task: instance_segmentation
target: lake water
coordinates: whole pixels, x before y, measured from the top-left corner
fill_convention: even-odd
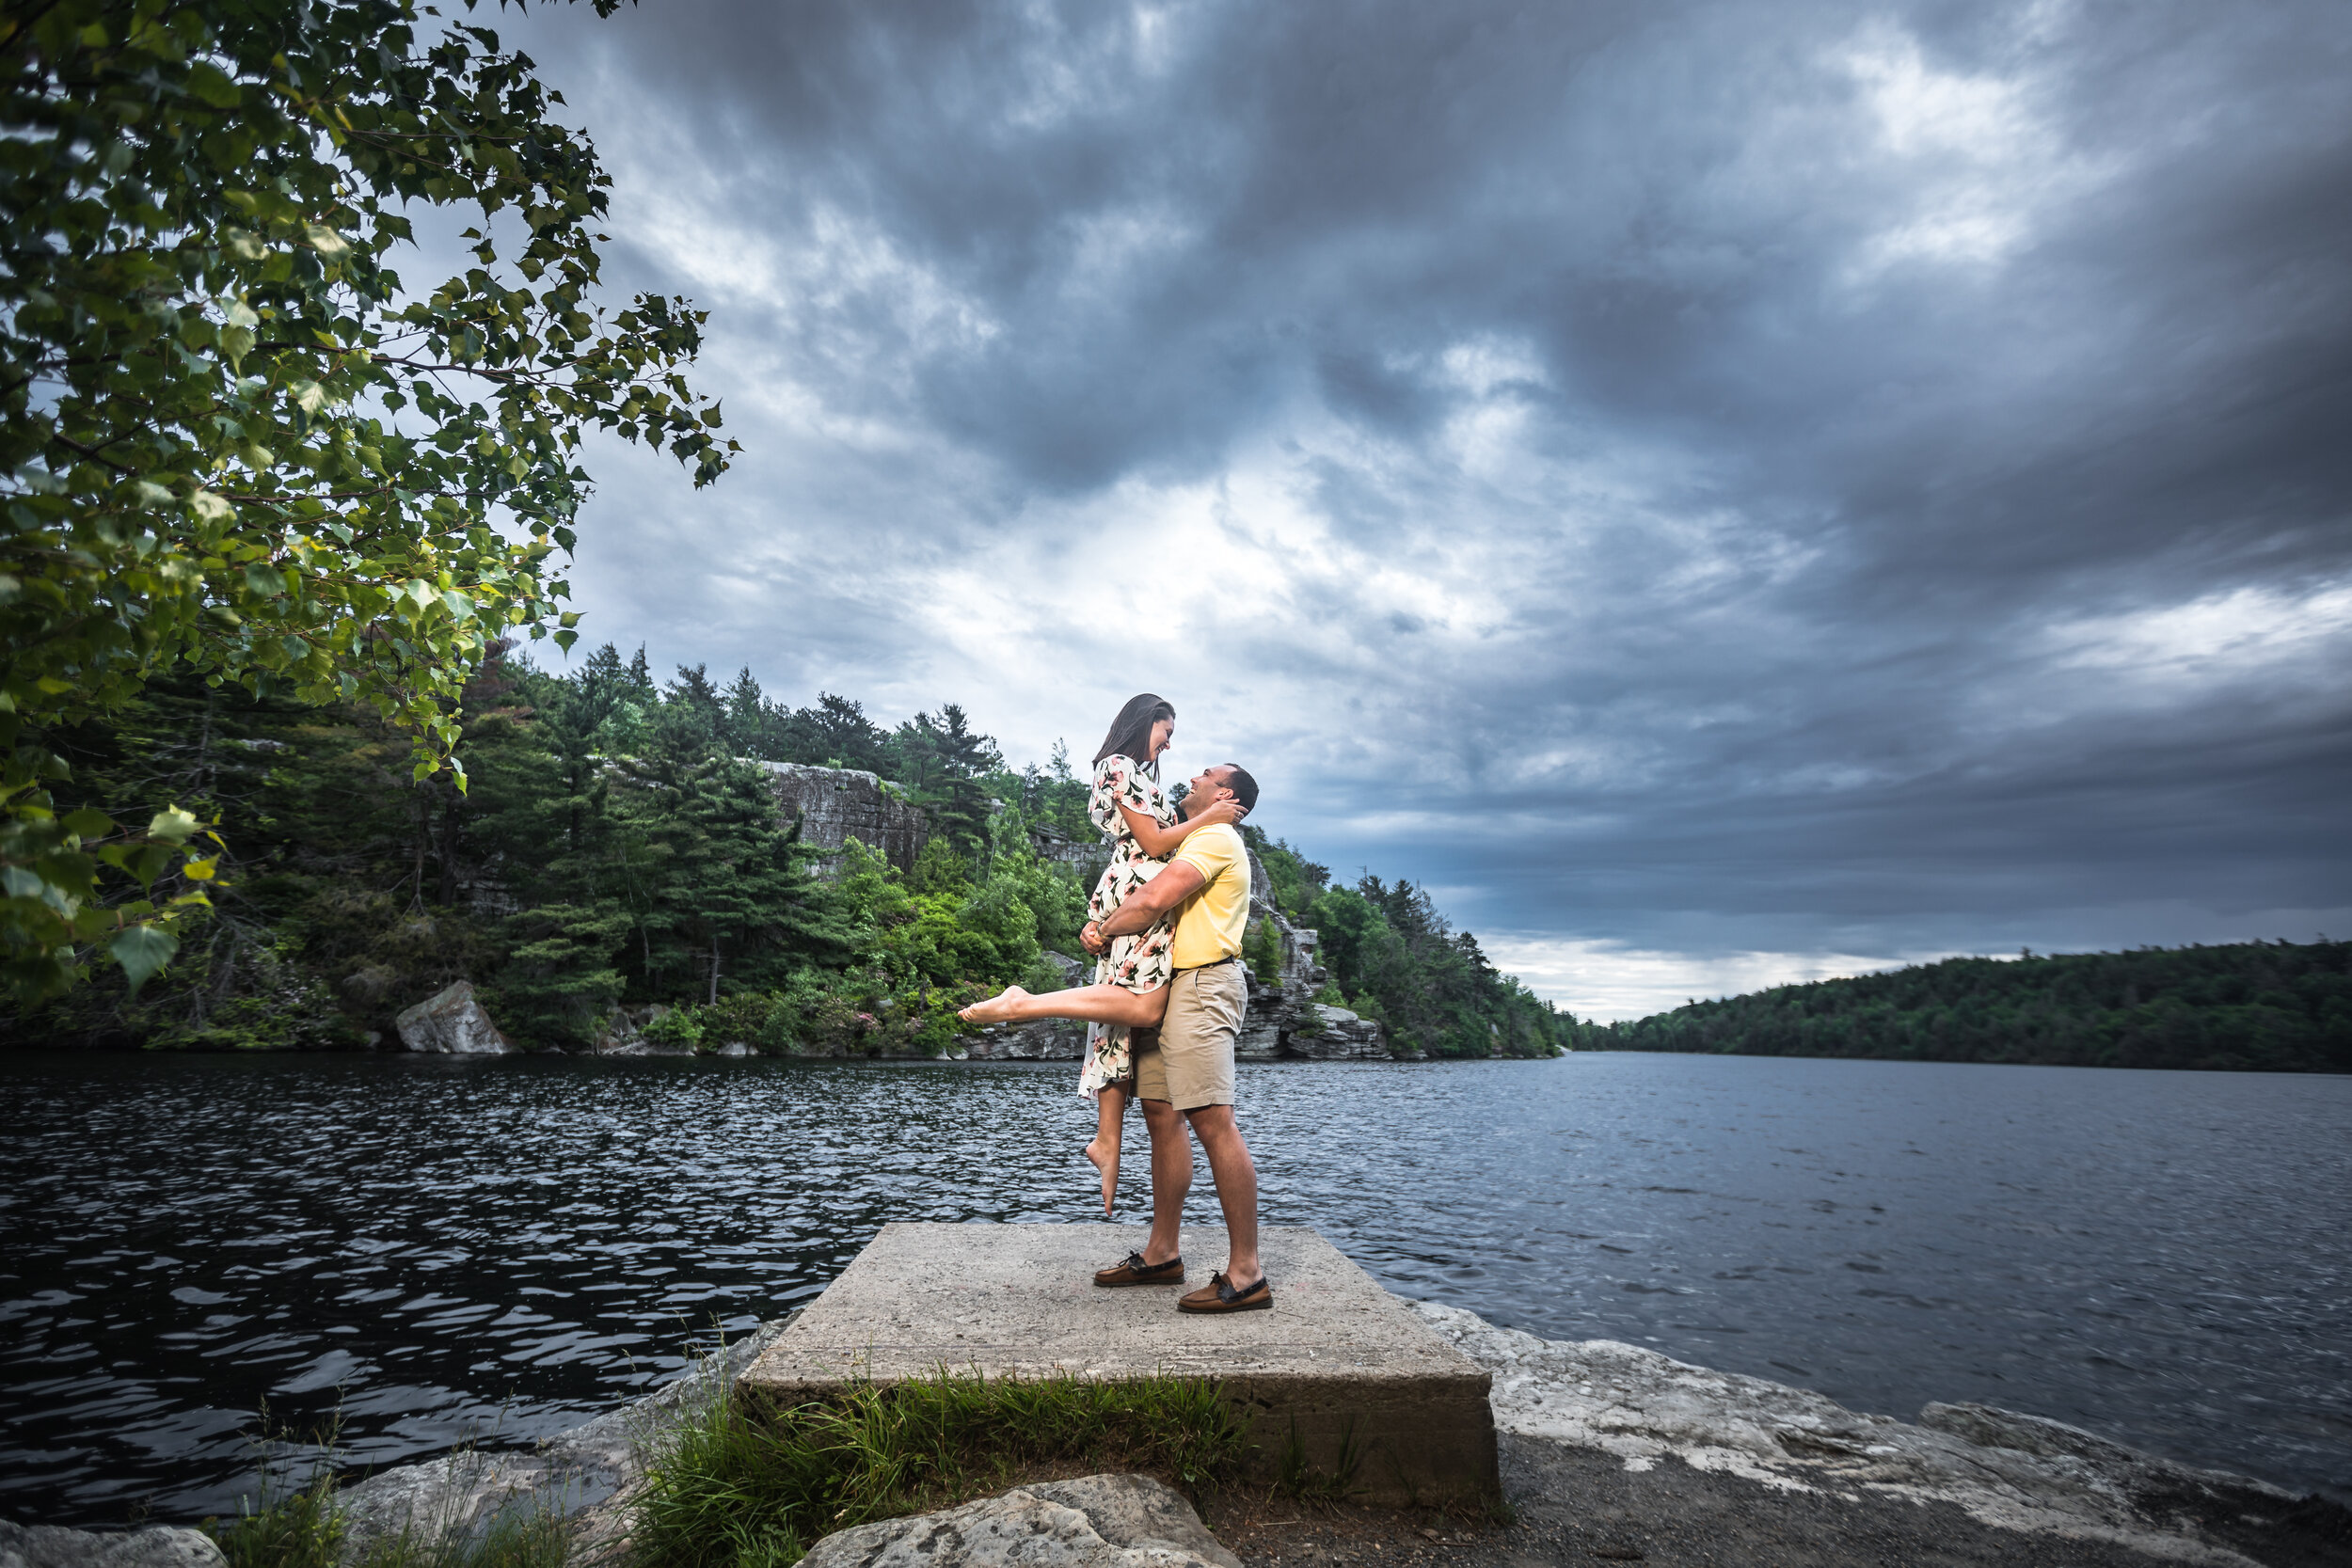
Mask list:
[[[740,1329],[813,1296],[888,1219],[1076,1221],[1092,1217],[1074,1068],[686,1060],[0,1056],[11,1123],[0,1153],[0,1509],[19,1520],[98,1524],[227,1512],[249,1483],[258,1411],[281,1429],[313,1429],[339,1409],[346,1459],[380,1467],[469,1439],[521,1445],[625,1400],[674,1372],[694,1338]],[[2180,1458],[2352,1497],[2352,1079],[1598,1053],[1537,1063],[1244,1066],[1241,1107],[1273,1223],[1312,1224],[1393,1291],[1454,1303],[1549,1338],[1629,1339],[1691,1361],[1813,1387],[1851,1407],[1912,1418],[1928,1400],[1974,1400],[2052,1416]],[[1131,1118],[1125,1218],[1143,1212],[1142,1128]],[[1216,1220],[1203,1170],[1192,1217]]]

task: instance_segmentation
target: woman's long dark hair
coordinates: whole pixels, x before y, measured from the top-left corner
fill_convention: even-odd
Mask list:
[[[1125,755],[1149,768],[1156,780],[1157,760],[1149,757],[1152,730],[1158,721],[1175,719],[1173,705],[1155,694],[1142,693],[1132,698],[1120,708],[1093,761],[1098,764],[1111,755]]]

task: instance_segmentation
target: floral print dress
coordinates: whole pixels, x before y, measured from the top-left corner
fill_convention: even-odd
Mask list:
[[[1177,813],[1155,780],[1135,759],[1114,753],[1096,765],[1088,814],[1112,843],[1112,856],[1089,902],[1088,920],[1104,921],[1167,863],[1147,854],[1132,833],[1119,809],[1121,805],[1151,816],[1166,828],[1175,826]],[[1171,977],[1172,911],[1142,933],[1114,938],[1096,966],[1095,984],[1114,984],[1139,994],[1166,985]],[[1105,1085],[1125,1085],[1134,1078],[1129,1030],[1124,1026],[1089,1023],[1088,1053],[1081,1076],[1080,1092],[1095,1098]]]

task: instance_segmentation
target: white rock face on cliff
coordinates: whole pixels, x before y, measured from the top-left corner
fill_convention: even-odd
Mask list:
[[[1101,1475],[1072,1481],[1036,1484],[940,1513],[869,1524],[823,1537],[802,1560],[808,1568],[1242,1568],[1238,1560],[1213,1538],[1183,1497],[1162,1483],[1142,1476]]]
[[[782,818],[800,818],[802,843],[835,852],[852,836],[903,871],[911,871],[928,837],[928,822],[920,807],[886,789],[878,775],[861,770],[833,768],[763,761]],[[832,876],[837,862],[830,857],[816,863],[820,875]]]
[[[1496,1326],[1464,1309],[1418,1301],[1412,1310],[1494,1376],[1490,1398],[1498,1429],[1618,1455],[1629,1470],[1649,1470],[1670,1455],[1700,1470],[1735,1474],[1771,1486],[1862,1501],[1870,1495],[1954,1503],[1986,1526],[2114,1543],[2175,1561],[2251,1566],[2248,1558],[2175,1532],[2166,1499],[2228,1504],[2233,1513],[2278,1512],[2295,1502],[2292,1495],[2258,1481],[2184,1466],[2052,1420],[1974,1405],[1928,1404],[1918,1425],[1851,1411],[1810,1390],[1680,1363],[1658,1353],[1614,1340],[1552,1341]]]
[[[394,1024],[405,1048],[414,1053],[472,1054],[514,1053],[518,1050],[501,1033],[476,1000],[470,982],[460,980],[426,1001],[398,1014]]]

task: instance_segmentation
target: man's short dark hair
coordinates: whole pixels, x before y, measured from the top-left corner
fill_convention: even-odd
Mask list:
[[[1259,799],[1259,787],[1254,778],[1238,765],[1229,764],[1227,776],[1223,783],[1224,786],[1232,790],[1240,806],[1247,812],[1253,809]]]

